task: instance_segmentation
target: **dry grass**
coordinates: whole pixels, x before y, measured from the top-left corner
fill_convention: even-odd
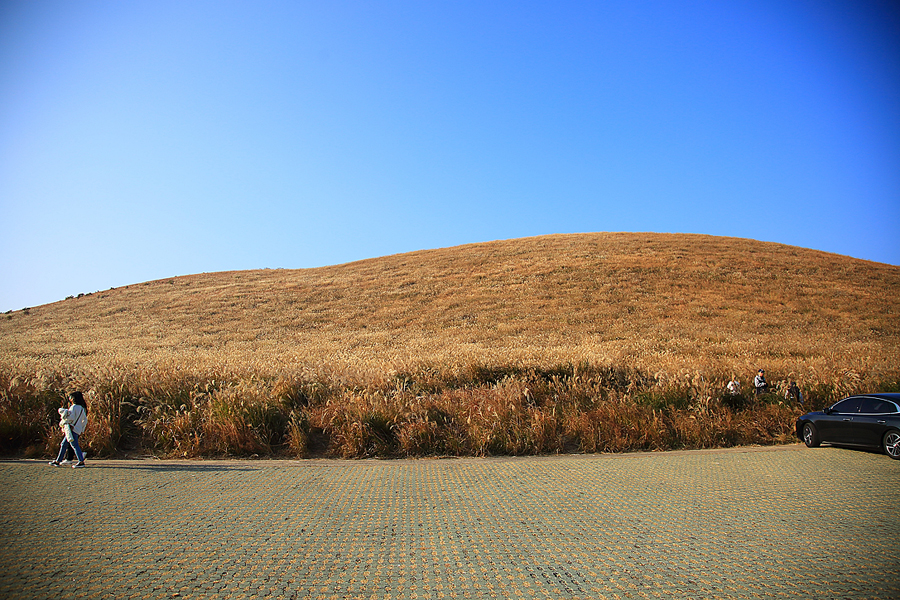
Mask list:
[[[782,245],[696,235],[586,234],[541,237],[411,253],[320,269],[247,271],[186,276],[98,292],[0,317],[0,451],[38,453],[57,443],[52,414],[67,388],[87,391],[92,421],[84,440],[95,454],[150,451],[167,456],[284,455],[392,456],[509,454],[699,447],[787,441],[796,408],[779,405],[777,394],[752,410],[722,402],[723,383],[734,373],[748,390],[758,365],[766,368],[771,384],[797,379],[815,405],[851,392],[896,386],[900,380],[900,268]]]

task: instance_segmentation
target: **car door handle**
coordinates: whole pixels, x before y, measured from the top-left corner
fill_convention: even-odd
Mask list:
[[[880,424],[884,424],[887,422],[884,420],[878,420],[877,423]]]
[[[848,422],[852,421],[852,418],[844,418],[843,420],[844,422]]]

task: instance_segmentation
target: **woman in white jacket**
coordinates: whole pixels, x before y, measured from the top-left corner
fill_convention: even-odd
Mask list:
[[[76,391],[69,394],[69,398],[72,403],[70,407],[57,409],[60,415],[60,426],[64,434],[57,459],[49,462],[50,466],[60,466],[70,448],[74,451],[78,462],[72,468],[85,467],[84,456],[79,444],[79,436],[83,433],[87,423],[87,409],[85,400],[81,392]]]

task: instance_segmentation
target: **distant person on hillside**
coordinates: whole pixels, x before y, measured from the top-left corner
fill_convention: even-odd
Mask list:
[[[741,394],[741,389],[740,382],[733,376],[727,385],[727,389],[731,396],[737,396]]]
[[[757,375],[754,380],[754,385],[757,398],[766,392],[768,388],[768,384],[765,378],[765,372],[763,369],[759,369]]]
[[[70,449],[74,450],[75,455],[78,461],[72,468],[85,467],[84,456],[79,444],[79,439],[87,424],[87,411],[86,402],[81,391],[69,393],[68,397],[72,405],[68,408],[63,407],[58,409],[60,417],[60,427],[63,432],[63,436],[58,457],[48,464],[52,466],[60,466]]]
[[[803,405],[803,396],[801,391],[797,385],[796,381],[791,381],[789,386],[785,392],[785,400],[795,402],[799,405]]]

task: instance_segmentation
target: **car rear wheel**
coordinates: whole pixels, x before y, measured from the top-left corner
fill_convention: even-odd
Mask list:
[[[883,438],[883,446],[885,453],[893,459],[900,460],[900,431],[892,430],[886,433]]]
[[[803,440],[806,445],[811,448],[819,446],[821,442],[815,427],[810,423],[805,423],[802,430]]]

